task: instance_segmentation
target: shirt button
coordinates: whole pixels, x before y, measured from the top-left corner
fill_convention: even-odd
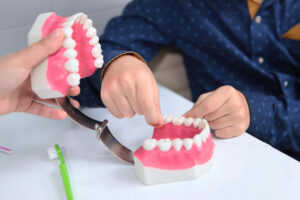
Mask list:
[[[262,64],[264,62],[264,58],[263,57],[259,57],[258,60],[259,64]]]
[[[255,18],[255,22],[258,24],[260,24],[262,19],[261,16],[256,16]]]
[[[284,81],[284,86],[287,87],[288,85],[288,81]]]

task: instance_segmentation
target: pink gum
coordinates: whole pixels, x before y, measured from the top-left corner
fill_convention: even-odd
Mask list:
[[[76,45],[74,49],[78,52],[76,59],[79,61],[79,73],[81,78],[87,77],[95,73],[96,69],[94,66],[95,57],[94,59],[91,52],[93,47],[89,43],[89,38],[86,37],[86,30],[83,29],[83,25],[79,23],[74,23],[72,27],[73,31],[72,39],[76,41]],[[65,69],[64,65],[68,60],[63,54],[67,48],[61,47],[58,51],[48,57],[47,76],[47,81],[50,88],[54,90],[58,91],[64,95],[68,95],[67,94],[71,86],[68,83],[67,78],[70,73]],[[43,38],[50,34],[53,30],[63,28],[62,24],[65,22],[68,17],[61,17],[53,13],[45,22],[42,28],[42,38]]]
[[[154,129],[153,138],[155,138],[157,140],[161,139],[168,138],[172,140],[176,138],[184,139],[187,138],[192,138],[197,134],[198,134],[203,130],[201,130],[198,128],[194,128],[193,125],[187,127],[183,124],[179,126],[176,126],[171,123],[167,123],[169,124],[166,124],[160,128],[156,128]]]
[[[144,150],[142,146],[136,151],[134,155],[140,160],[143,165],[147,167],[151,167],[160,169],[173,170],[187,169],[195,166],[196,165],[203,164],[210,160],[213,155],[215,145],[212,140],[211,134],[210,136],[204,144],[203,142],[201,147],[199,147],[194,144],[190,150],[186,150],[184,146],[182,146],[181,150],[177,152],[172,146],[169,151],[165,152],[160,151],[157,147],[150,151]]]
[[[194,144],[190,150],[186,150],[183,145],[180,151],[176,151],[172,145],[170,150],[165,152],[160,151],[157,147],[150,151],[145,150],[141,146],[134,154],[141,162],[144,166],[156,168],[160,169],[173,170],[187,169],[192,167],[196,165],[203,164],[210,160],[213,155],[215,145],[212,139],[211,133],[206,140],[206,142],[202,142],[201,148]],[[153,138],[157,140],[161,139],[168,138],[172,140],[176,138],[184,139],[185,138],[193,138],[197,134],[201,134],[198,128],[188,127],[184,126],[186,125],[176,126],[170,123],[160,128],[154,130]]]

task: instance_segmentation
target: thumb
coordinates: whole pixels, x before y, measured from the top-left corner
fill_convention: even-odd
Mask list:
[[[56,52],[62,45],[64,39],[64,35],[62,30],[60,29],[56,29],[49,35],[37,42],[22,50],[18,52],[17,51],[17,56],[22,63],[21,67],[32,70],[31,69],[33,68],[45,59],[50,55]]]
[[[201,117],[203,116],[200,116],[197,112],[197,106],[194,105],[190,110],[186,112],[183,116],[187,118],[190,117],[194,118]]]

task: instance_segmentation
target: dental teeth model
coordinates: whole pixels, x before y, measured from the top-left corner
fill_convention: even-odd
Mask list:
[[[206,120],[198,118],[197,119],[180,117],[175,117],[171,115],[166,115],[164,118],[164,125],[160,128],[155,128],[152,139],[145,140],[142,146],[135,151],[134,155],[134,159],[136,175],[139,180],[148,185],[155,184],[178,181],[188,180],[197,178],[210,169],[213,164],[214,152],[215,145],[212,139],[209,126]]]
[[[50,56],[36,67],[31,74],[31,83],[33,91],[41,98],[45,99],[52,98],[56,98],[66,96],[70,88],[74,86],[78,86],[81,78],[84,78],[93,75],[97,69],[102,67],[103,63],[103,58],[100,44],[96,29],[92,25],[92,20],[88,19],[86,14],[78,13],[69,17],[61,17],[52,12],[48,13],[39,14],[28,35],[28,43],[29,45],[45,37],[56,29],[62,29],[64,33],[65,39],[61,48],[55,53]]]

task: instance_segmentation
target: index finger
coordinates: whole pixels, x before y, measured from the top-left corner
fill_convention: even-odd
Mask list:
[[[76,87],[71,87],[68,93],[68,95],[73,96],[78,96],[80,93],[80,87],[78,86],[74,86]]]
[[[159,110],[156,104],[157,104],[155,97],[154,90],[152,80],[149,78],[145,78],[143,82],[143,84],[138,84],[137,87],[137,92],[136,97],[138,101],[139,106],[142,110],[142,114],[144,115],[147,122],[149,124],[153,126],[160,126],[162,123],[162,118]]]
[[[156,106],[157,112],[159,113],[160,121],[158,124],[152,124],[153,126],[158,128],[162,126],[164,121],[162,116],[161,113],[160,103],[159,94],[159,89],[156,81],[154,77],[152,77],[153,91],[154,89],[153,93],[154,91],[154,102]]]

